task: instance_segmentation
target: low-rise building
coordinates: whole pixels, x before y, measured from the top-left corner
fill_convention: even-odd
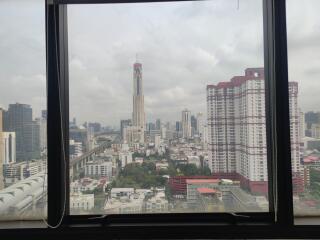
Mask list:
[[[198,189],[210,189],[214,190],[214,194],[215,194],[217,199],[219,199],[221,198],[221,194],[219,190],[218,192],[218,188],[220,181],[219,179],[188,179],[186,180],[187,188],[187,201],[189,206],[193,207],[197,205],[198,200],[199,196],[199,192]]]
[[[94,207],[94,194],[84,194],[80,192],[76,192],[78,193],[71,193],[70,196],[70,205],[71,209],[76,210],[83,210],[87,211],[93,209]]]
[[[112,166],[113,166],[112,162],[100,161],[92,161],[87,163],[85,167],[85,176],[97,178],[105,177],[109,180],[113,179],[112,178]]]
[[[94,179],[88,178],[84,178],[77,180],[70,183],[70,192],[72,193],[85,192],[90,191],[94,191],[99,185],[100,181]]]
[[[119,154],[119,159],[121,163],[121,167],[123,168],[124,167],[128,164],[132,163],[132,152],[128,151],[121,151]]]
[[[163,192],[159,192],[161,193],[158,193],[153,197],[149,199],[145,202],[145,206],[146,212],[150,213],[153,212],[153,213],[155,212],[159,213],[160,212],[167,212],[168,210],[168,200],[166,200],[165,195]]]
[[[32,161],[27,161],[19,162],[8,164],[3,165],[4,181],[6,187],[7,187],[17,182],[44,171],[46,170],[47,164],[46,166],[46,161],[40,160],[30,160]]]
[[[112,188],[111,191],[111,198],[112,198],[129,197],[135,193],[134,188]]]
[[[145,195],[144,194],[134,193],[133,187],[132,189],[112,189],[111,191],[111,195],[112,197],[108,199],[105,204],[104,209],[106,213],[111,214],[125,214],[142,213],[143,211],[143,205],[145,197]],[[113,197],[115,195],[116,193],[116,197]]]

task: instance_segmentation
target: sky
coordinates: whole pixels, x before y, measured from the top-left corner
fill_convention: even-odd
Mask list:
[[[239,8],[236,0],[213,0],[211,1],[172,3],[89,5],[73,5],[68,7],[68,24],[70,79],[70,118],[77,117],[77,122],[96,121],[105,125],[118,126],[121,119],[131,118],[132,111],[133,65],[137,57],[143,66],[143,78],[146,119],[151,122],[160,117],[163,121],[180,121],[182,109],[188,108],[194,115],[198,112],[206,112],[206,85],[230,80],[234,75],[242,75],[247,67],[263,67],[263,33],[262,0],[240,0]],[[17,102],[30,104],[34,110],[34,117],[39,116],[41,109],[46,109],[45,46],[45,20],[43,0],[0,0],[0,107],[7,108],[9,103]],[[289,80],[299,82],[299,101],[302,111],[314,110],[319,112],[320,88],[320,49],[320,1],[316,0],[288,0],[288,36],[289,58]]]

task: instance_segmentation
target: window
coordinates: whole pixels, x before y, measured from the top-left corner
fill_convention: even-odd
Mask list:
[[[71,209],[71,214],[164,213],[207,212],[268,212],[268,190],[267,155],[253,139],[258,136],[254,128],[263,123],[262,138],[266,138],[265,117],[258,119],[257,108],[265,112],[265,105],[257,99],[266,97],[263,92],[259,95],[254,93],[255,86],[250,82],[264,82],[263,55],[263,31],[262,2],[246,0],[239,10],[236,4],[219,0],[198,2],[116,4],[100,5],[71,5],[68,9],[68,23],[70,86],[70,142],[82,145],[78,155],[70,151],[72,179],[71,184],[94,185],[91,191],[70,192],[71,201],[88,196],[94,197],[95,208],[80,211]],[[226,100],[216,101],[213,89],[223,90]],[[84,171],[84,165],[96,164],[96,174],[89,174]],[[105,176],[98,172],[98,166],[109,165],[109,174]],[[241,129],[248,129],[251,137],[241,136]],[[183,179],[183,189],[174,182],[178,178]],[[218,140],[209,134],[214,130],[219,132]],[[246,102],[250,98],[253,105],[240,104],[239,100]],[[261,155],[263,160],[260,168],[255,167]],[[176,121],[181,121],[181,130],[176,131]],[[242,159],[246,167],[240,168],[237,163]],[[165,206],[152,208],[154,201]],[[126,194],[119,196],[113,193],[119,191]],[[247,84],[248,91],[240,90]],[[240,123],[240,112],[245,119]]]
[[[290,108],[292,112],[290,115],[291,127],[291,140],[293,144],[291,151],[292,159],[293,182],[295,215],[300,216],[313,215],[319,215],[320,211],[319,186],[319,182],[318,175],[320,163],[319,156],[319,136],[317,133],[317,127],[320,121],[317,94],[320,64],[319,59],[314,53],[320,51],[320,30],[318,10],[320,9],[320,5],[318,1],[308,0],[301,6],[299,1],[293,0],[287,0],[288,44],[289,78],[290,83],[289,86]],[[307,60],[307,65],[301,63]]]
[[[46,217],[47,197],[47,182],[46,178],[47,166],[47,141],[46,130],[47,124],[45,60],[45,19],[44,14],[45,2],[41,0],[36,0],[29,3],[22,1],[0,1],[0,21],[1,25],[0,38],[0,143],[0,221],[15,220],[40,219]]]
[[[235,238],[318,238],[319,232],[318,227],[306,226],[294,226],[293,221],[293,197],[296,185],[290,176],[292,167],[290,153],[296,149],[295,156],[299,158],[300,153],[290,140],[290,116],[298,103],[297,99],[291,105],[292,84],[288,84],[286,24],[286,0],[263,0],[263,22],[262,11],[253,8],[257,4],[262,8],[257,1],[225,1],[122,4],[88,5],[84,14],[79,3],[106,3],[102,0],[55,0],[46,2],[47,84],[47,117],[48,207],[48,222],[54,227],[65,226],[57,229],[0,230],[1,237],[11,239],[34,238],[35,234],[45,238],[49,235],[54,238],[66,236],[79,239],[89,237],[93,239],[104,237],[107,233],[109,238],[142,238],[146,236],[160,238]],[[103,69],[103,73],[115,73],[108,68],[119,61],[119,54],[109,59],[112,51],[104,51],[104,43],[118,36],[112,29],[124,23],[119,19],[130,17],[129,13],[121,14],[124,8],[135,9],[132,14],[148,14],[137,7],[152,9],[155,5],[160,12],[167,6],[192,6],[191,10],[199,14],[182,14],[185,18],[184,24],[174,32],[176,37],[183,32],[185,25],[189,26],[188,36],[171,53],[180,48],[192,46],[192,39],[202,34],[209,35],[210,31],[202,32],[200,27],[193,28],[188,24],[201,16],[198,26],[207,25],[211,30],[222,20],[222,25],[230,25],[223,34],[214,36],[213,42],[219,41],[239,27],[238,31],[245,29],[246,37],[256,36],[242,49],[245,40],[238,34],[234,36],[238,44],[224,50],[243,50],[241,64],[251,63],[249,56],[254,55],[256,66],[248,69],[243,73],[244,68],[240,68],[233,74],[205,80],[211,82],[207,90],[207,81],[204,85],[205,95],[203,99],[216,104],[205,104],[213,114],[208,120],[215,124],[205,124],[203,134],[195,137],[201,114],[194,114],[193,107],[180,106],[178,101],[168,105],[170,109],[178,105],[180,116],[172,120],[178,141],[169,140],[169,144],[188,145],[169,153],[181,163],[180,175],[172,181],[182,193],[179,197],[182,204],[193,200],[197,210],[185,207],[182,212],[169,211],[172,202],[165,198],[161,200],[154,198],[162,189],[153,187],[149,197],[143,199],[144,204],[126,204],[129,200],[136,199],[145,188],[136,187],[115,189],[101,181],[123,174],[133,162],[138,166],[143,165],[147,157],[143,155],[141,139],[148,139],[147,131],[155,134],[154,145],[171,137],[164,116],[157,116],[135,132],[130,120],[138,121],[141,114],[136,113],[125,117],[113,129],[100,120],[89,119],[90,112],[101,113],[91,103],[101,104],[98,94],[87,94],[92,91],[90,84],[86,85],[86,91],[81,92],[81,78],[86,78],[92,66]],[[250,178],[260,179],[261,184],[247,185],[256,189],[265,189],[265,176],[268,181],[268,198],[259,194],[252,196],[268,209],[262,212],[253,205],[250,212],[239,212],[248,202],[248,192],[240,188],[230,188],[238,183],[236,179],[230,181],[230,175],[211,179],[220,181],[217,189],[206,186],[197,187],[189,183],[205,183],[199,179],[192,179],[183,172],[190,162],[202,171],[204,166],[211,166],[210,170],[242,172],[242,185]],[[117,69],[122,73],[107,80],[118,78],[131,82],[121,87],[137,91],[130,102],[143,94],[145,98],[145,115],[149,116],[152,102],[146,101],[148,89],[146,81],[152,73],[152,56],[142,54],[140,49],[139,63],[132,67],[131,53],[125,58],[128,63]],[[108,30],[114,34],[108,39],[100,38],[93,43],[94,31],[101,29],[101,34],[106,29],[99,27],[101,23],[93,20],[107,9],[117,9],[118,20]],[[249,93],[252,87],[256,87],[253,81],[242,81],[247,78],[264,83],[261,98],[265,98],[264,119],[259,119],[260,126],[254,126],[255,96],[244,99],[244,92]],[[217,151],[211,151],[212,157],[223,160],[210,162],[207,157],[197,159],[197,151],[207,137],[207,144],[218,142]],[[124,145],[127,151],[136,150],[140,155],[133,157],[125,153],[109,155],[107,149],[122,149],[123,143],[119,135],[139,140],[133,144]],[[124,203],[124,207],[112,213],[105,210],[105,197],[119,199],[120,204]],[[167,19],[155,14],[149,17],[155,19],[152,26],[157,28],[156,34],[148,33],[155,40],[161,35],[161,23]],[[210,25],[203,16],[210,11],[210,4],[215,5],[214,11],[220,18]],[[261,155],[254,157],[253,153],[259,153],[261,149],[254,147],[257,137],[263,140],[267,156]],[[227,59],[230,66],[236,67],[241,55],[235,54]],[[200,99],[190,96],[183,105],[199,103]],[[144,30],[134,26],[120,34],[129,34]],[[166,165],[164,160],[155,165],[155,171],[163,171]],[[229,207],[228,212],[216,208],[224,197],[223,203]],[[202,64],[200,73],[195,79],[211,72],[203,70],[209,65]],[[189,80],[186,76],[182,93],[188,94]],[[200,69],[195,65],[186,65],[189,74]],[[100,66],[99,55],[104,55],[107,68]],[[204,89],[194,87],[191,92],[196,96]],[[167,78],[161,78],[159,90],[163,90]],[[183,154],[189,144],[193,144],[189,155]],[[116,95],[114,90],[107,93],[109,101]],[[76,76],[76,67],[82,67],[82,75]],[[260,19],[252,22],[251,10]],[[77,22],[84,19],[82,28],[75,28]],[[241,24],[243,11],[248,24]],[[238,89],[230,91],[230,85],[240,85]],[[143,37],[129,43],[143,43]],[[84,138],[90,139],[86,146],[80,140]],[[91,45],[85,55],[80,53],[87,48],[87,43]],[[169,29],[180,21],[170,21]],[[100,178],[102,169],[106,172],[105,179]],[[233,201],[235,194],[244,201]],[[103,46],[94,52],[94,44]],[[73,17],[87,14],[78,21]],[[312,126],[310,131],[316,133],[317,126]],[[107,121],[112,122],[110,114],[106,114]],[[99,73],[92,83],[102,78]],[[291,131],[299,131],[300,127],[294,126]],[[93,8],[98,9],[93,16],[90,12]],[[234,38],[230,37],[222,42],[227,43]],[[132,77],[120,77],[125,72]],[[140,18],[136,17],[122,28]],[[82,96],[87,96],[86,102],[82,103]],[[167,37],[174,41],[169,30]],[[202,46],[206,41],[199,41],[197,45]],[[12,141],[14,134],[5,137]],[[90,61],[83,61],[87,56],[91,56]],[[188,61],[188,56],[177,63]],[[40,167],[29,167],[30,172]],[[261,27],[247,29],[248,25]],[[119,50],[119,41],[113,47]],[[220,12],[226,5],[228,11]],[[230,24],[235,16],[238,21]],[[184,71],[176,71],[176,77]],[[216,43],[213,48],[219,47],[221,43]],[[174,14],[175,20],[182,16]],[[179,66],[170,63],[170,68]],[[77,98],[82,108],[77,107]],[[87,30],[87,34],[81,34],[82,30]],[[9,163],[13,154],[9,152]],[[75,39],[82,39],[77,45]],[[96,131],[99,127],[99,121],[102,131]],[[257,134],[256,127],[262,127]],[[166,14],[173,10],[168,7]],[[124,113],[129,111],[122,106]],[[241,153],[238,159],[237,148]],[[116,90],[119,85],[112,84]],[[96,184],[104,187],[97,189]],[[162,40],[159,45],[168,42]],[[174,94],[174,99],[178,98],[178,94]],[[207,94],[215,96],[205,98]],[[249,124],[245,127],[240,127],[245,123]],[[26,133],[32,136],[32,130]],[[138,170],[131,166],[129,170]],[[216,196],[214,202],[211,193]],[[105,90],[102,83],[100,90]],[[239,141],[239,146],[232,146]],[[109,111],[113,106],[103,110]],[[268,165],[264,166],[266,157]],[[156,110],[162,111],[159,105]],[[143,44],[145,48],[151,45]]]

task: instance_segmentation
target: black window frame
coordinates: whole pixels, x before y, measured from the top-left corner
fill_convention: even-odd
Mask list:
[[[69,102],[68,43],[67,4],[74,4],[167,2],[180,0],[46,0],[46,40],[47,64],[48,144],[48,221],[50,225],[56,226],[63,217],[61,226],[55,229],[47,228],[22,229],[18,231],[10,229],[0,229],[0,236],[6,236],[11,239],[29,238],[34,239],[88,239],[123,238],[222,238],[315,238],[320,236],[320,230],[315,226],[307,225],[299,226],[294,224],[292,188],[289,108],[286,15],[286,0],[263,0],[264,58],[266,93],[266,107],[268,162],[269,199],[269,213],[204,213],[111,215],[107,216],[83,215],[78,216],[70,215],[69,202]]]

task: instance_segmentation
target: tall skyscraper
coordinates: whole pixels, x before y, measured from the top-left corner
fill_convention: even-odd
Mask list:
[[[143,87],[142,72],[142,64],[137,62],[133,64],[133,109],[132,120],[132,124],[138,132],[140,136],[140,143],[144,143],[145,120],[144,103]]]
[[[267,163],[266,126],[264,68],[250,68],[245,70],[245,75],[233,77],[230,82],[221,82],[216,85],[207,85],[207,105],[209,157],[209,166],[213,174],[223,178],[228,174],[232,174],[239,177],[242,186],[253,192],[266,194],[268,190],[267,185],[268,178]],[[297,83],[289,83],[290,119],[292,128],[297,129],[291,132],[292,152],[293,156],[292,161],[292,168],[293,172],[300,172],[299,149],[299,139],[298,141],[299,125],[298,120],[299,113],[297,105]]]
[[[182,137],[186,139],[192,138],[191,137],[191,112],[188,110],[186,109],[182,111]]]
[[[33,121],[31,122],[26,124],[23,130],[24,142],[24,149],[25,159],[29,160],[30,159],[39,159],[40,157],[40,125],[37,121]]]
[[[204,134],[204,125],[205,125],[203,113],[199,112],[196,117],[197,119],[197,123],[196,121],[197,125],[197,132],[200,138],[202,139],[202,138]]]
[[[176,132],[182,132],[182,125],[180,121],[176,121],[176,129],[175,127]]]
[[[156,130],[160,130],[161,128],[161,119],[156,119]]]
[[[298,104],[298,83],[296,82],[289,82],[289,99],[290,127],[290,131],[291,153],[291,158],[292,170],[293,176],[297,176],[302,175],[303,169],[303,168],[300,163],[300,149],[301,139],[302,137],[300,133],[300,112]]]
[[[7,132],[16,132],[16,155],[17,161],[29,160],[30,158],[28,146],[30,139],[25,135],[28,130],[27,130],[32,122],[32,109],[30,105],[24,104],[17,103],[13,104],[9,104],[8,111],[4,112],[3,125],[4,126],[3,130]]]
[[[197,132],[197,120],[195,116],[193,115],[191,115],[191,133],[193,137]]]

